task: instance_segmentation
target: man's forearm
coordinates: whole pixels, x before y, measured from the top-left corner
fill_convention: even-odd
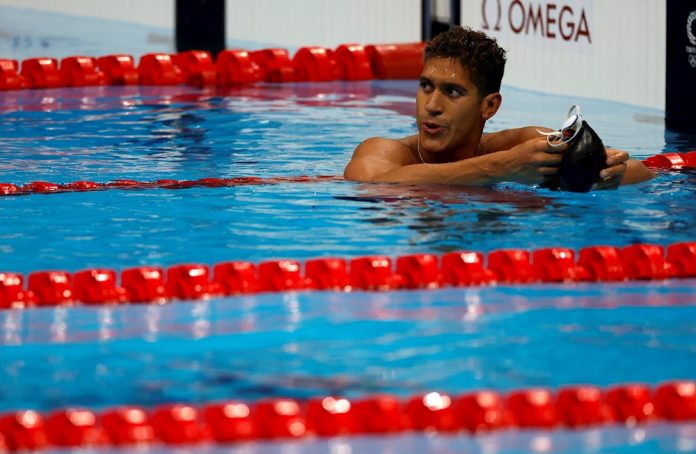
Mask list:
[[[621,184],[631,184],[638,183],[650,180],[655,177],[655,173],[644,165],[640,160],[630,159],[627,163],[627,168],[624,174],[622,179]]]
[[[422,184],[442,184],[476,186],[491,185],[502,181],[499,170],[501,156],[491,155],[486,155],[450,163],[436,164],[414,164],[395,169],[378,176],[374,181]]]
[[[550,129],[543,127],[530,126],[520,128],[510,129],[495,133],[487,134],[482,142],[485,154],[491,153],[512,148],[534,138],[542,137],[539,131],[549,132]]]

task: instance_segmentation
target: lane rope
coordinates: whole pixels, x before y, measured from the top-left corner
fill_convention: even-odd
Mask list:
[[[197,50],[186,51],[175,54],[153,53],[142,55],[137,66],[132,55],[116,54],[99,57],[83,56],[69,56],[60,60],[48,57],[28,58],[20,62],[16,60],[0,57],[0,90],[43,89],[108,85],[149,85],[160,86],[185,84],[198,87],[227,86],[260,82],[282,83],[289,82],[324,82],[340,80],[349,81],[379,79],[417,79],[422,69],[422,54],[425,42],[379,45],[342,44],[335,49],[312,46],[300,48],[291,59],[287,49],[273,48],[250,51],[238,49],[222,50],[214,60],[209,52]]]
[[[343,177],[336,175],[319,175],[317,176],[294,176],[260,177],[212,178],[204,178],[196,180],[185,180],[163,179],[152,181],[139,181],[127,179],[120,179],[103,183],[83,180],[60,184],[43,181],[36,181],[20,185],[16,185],[12,183],[0,183],[0,196],[16,196],[36,194],[47,194],[73,192],[96,191],[112,189],[185,189],[198,187],[213,188],[253,185],[264,185],[290,183],[311,183],[331,181],[342,181]],[[674,170],[696,168],[696,150],[684,153],[669,153],[656,155],[642,161],[649,167],[656,170]]]
[[[129,405],[98,411],[75,407],[64,408],[44,413],[31,410],[16,411],[0,414],[0,446],[10,451],[33,450],[49,447],[98,447],[159,444],[178,445],[208,442],[233,443],[258,440],[301,439],[312,437],[325,437],[403,433],[408,431],[427,432],[481,434],[504,429],[536,429],[545,430],[566,428],[579,429],[622,424],[630,427],[658,421],[676,423],[696,420],[696,382],[689,380],[675,380],[662,383],[653,388],[645,384],[622,384],[603,389],[592,385],[565,386],[555,391],[545,388],[518,389],[502,394],[487,389],[456,395],[433,392],[402,398],[391,395],[367,396],[351,400],[342,397],[326,396],[302,400],[287,398],[269,398],[252,403],[236,400],[195,405],[184,403],[163,404],[150,409]]]
[[[502,249],[489,252],[461,251],[447,253],[441,256],[425,253],[399,256],[393,260],[388,256],[366,256],[347,259],[326,257],[307,260],[303,263],[292,259],[264,261],[258,264],[247,261],[230,261],[214,264],[212,268],[204,264],[177,264],[164,269],[157,266],[140,266],[124,269],[119,273],[113,269],[91,268],[71,273],[67,271],[37,271],[29,273],[26,280],[22,273],[0,272],[0,309],[66,306],[77,304],[91,305],[133,303],[163,304],[175,300],[192,300],[266,292],[319,291],[385,291],[495,285],[521,285],[539,283],[554,283],[650,281],[696,277],[696,242],[680,242],[665,247],[654,244],[636,244],[620,247],[598,245],[581,248],[578,254],[572,249],[562,247],[542,248],[530,251],[523,249]]]

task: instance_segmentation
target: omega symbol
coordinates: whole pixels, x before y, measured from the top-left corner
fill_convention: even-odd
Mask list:
[[[482,19],[483,23],[482,25],[482,29],[487,30],[491,30],[487,18],[486,7],[489,0],[482,0],[481,6],[482,10]],[[500,25],[502,14],[502,9],[501,0],[496,0],[497,8],[497,18],[495,24],[494,31],[501,31]]]

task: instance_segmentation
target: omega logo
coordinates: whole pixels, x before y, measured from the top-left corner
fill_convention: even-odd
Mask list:
[[[486,8],[488,0],[482,0],[481,6],[482,10],[482,17],[483,23],[482,28],[485,30],[490,30],[489,24],[487,20],[487,8]],[[494,31],[500,31],[500,25],[502,14],[502,9],[501,0],[496,0],[497,10],[497,19],[495,23]]]
[[[547,39],[577,42],[581,40],[591,43],[591,35],[585,8],[562,3],[527,0],[510,0],[507,9],[503,8],[503,0],[482,0],[481,6],[482,10],[482,29],[486,30],[499,31],[506,26],[515,34],[537,36]],[[488,3],[495,2],[494,8],[488,9]],[[693,16],[696,20],[696,11]]]

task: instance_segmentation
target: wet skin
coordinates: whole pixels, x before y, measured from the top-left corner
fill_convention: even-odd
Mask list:
[[[417,184],[489,185],[504,181],[512,181],[530,185],[540,184],[557,174],[564,147],[551,148],[538,130],[551,131],[544,127],[531,126],[483,134],[485,123],[497,113],[502,101],[500,93],[481,94],[470,78],[469,71],[455,59],[431,58],[425,64],[419,80],[419,87],[416,99],[418,134],[400,139],[371,138],[358,145],[343,174],[346,179],[367,182],[391,182]],[[607,149],[607,167],[601,174],[602,181],[596,185],[597,189],[615,188],[621,183],[633,183],[650,179],[655,175],[638,161],[630,160],[627,151]]]

